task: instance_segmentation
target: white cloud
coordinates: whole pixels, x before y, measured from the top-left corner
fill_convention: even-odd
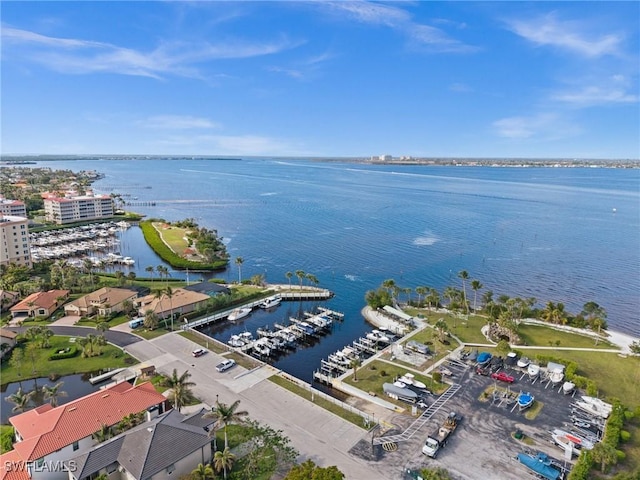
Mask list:
[[[150,117],[137,123],[144,128],[159,129],[184,130],[193,129],[210,129],[219,128],[220,125],[208,119],[190,116],[166,115],[159,115]]]
[[[217,43],[201,42],[194,43],[178,42],[166,42],[147,52],[118,46],[112,44],[73,39],[50,37],[33,32],[2,26],[2,41],[9,44],[20,48],[19,57],[63,73],[81,74],[102,72],[158,78],[170,75],[176,75],[195,78],[202,78],[196,66],[204,62],[220,59],[234,59],[270,55],[298,46],[301,42],[295,42],[283,37],[273,40],[253,43],[240,40],[229,40]]]
[[[164,137],[158,141],[159,146],[164,150],[166,147],[177,148],[181,151],[194,151],[207,153],[214,152],[217,154],[232,155],[285,155],[298,154],[298,150],[296,146],[284,141],[278,139],[265,136],[247,134],[245,135],[176,135]]]
[[[468,85],[463,83],[457,82],[450,85],[449,88],[450,91],[461,93],[466,93],[471,92],[474,90]]]
[[[335,2],[320,2],[314,3],[331,12],[339,14],[341,18],[348,18],[361,23],[384,26],[395,30],[407,36],[415,46],[427,47],[426,51],[448,53],[463,53],[476,51],[477,47],[466,44],[448,35],[443,29],[414,22],[410,14],[403,9],[393,6],[361,0],[348,0]],[[456,29],[464,29],[466,25],[439,18],[432,22]]]
[[[638,103],[638,96],[627,92],[620,88],[607,89],[596,86],[589,86],[581,89],[582,90],[554,94],[551,98],[558,101],[564,102],[578,106],[589,106],[607,104],[613,104]]]
[[[508,28],[518,35],[540,46],[549,46],[576,53],[582,56],[593,58],[608,55],[620,55],[622,38],[618,33],[600,34],[590,32],[587,25],[574,21],[561,21],[554,12],[541,17],[507,21]]]
[[[492,126],[496,135],[501,137],[515,140],[538,139],[550,140],[574,136],[580,133],[580,127],[574,123],[555,113],[540,113],[529,116],[516,116],[503,118],[493,122]]]

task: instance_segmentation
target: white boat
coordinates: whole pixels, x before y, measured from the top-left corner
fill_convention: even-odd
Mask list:
[[[529,364],[527,368],[527,372],[530,378],[534,378],[538,376],[540,372],[540,366],[536,364]]]
[[[559,429],[554,429],[552,433],[552,438],[554,443],[564,449],[565,451],[570,448],[572,455],[577,456],[579,455],[582,449],[591,450],[594,446],[592,442],[575,435]]]
[[[427,389],[426,384],[424,384],[424,383],[414,379],[412,385],[417,388],[420,389]]]
[[[400,378],[399,381],[403,383],[408,385],[412,385],[414,382],[413,378],[410,377],[406,374]]]
[[[533,404],[535,397],[528,392],[521,392],[518,397],[517,402],[520,410],[522,410],[528,408]]]
[[[597,408],[604,411],[608,411],[611,412],[613,408],[612,404],[607,403],[596,397],[586,396],[582,395],[584,396],[581,397],[584,402],[594,405]]]
[[[258,306],[263,309],[267,309],[272,308],[277,306],[281,303],[281,299],[282,300],[280,295],[274,295],[267,298],[262,302]]]
[[[267,343],[267,339],[266,338],[262,338],[260,339],[254,343],[253,348],[255,352],[262,356],[269,356],[271,353],[271,349]]]
[[[246,344],[248,344],[254,340],[253,334],[250,332],[246,331],[241,333],[237,336]]]
[[[554,370],[549,373],[549,378],[551,382],[555,385],[559,383],[564,379],[564,375],[563,371],[559,370]]]
[[[529,366],[530,362],[530,359],[527,357],[521,357],[517,362],[517,366],[521,368],[525,368]]]
[[[575,384],[574,383],[569,381],[566,381],[563,383],[562,390],[565,395],[573,392],[575,388]]]
[[[583,401],[579,401],[574,404],[582,410],[594,416],[599,417],[605,419],[611,414],[611,410],[606,409],[602,409],[592,403],[587,402]]]
[[[228,316],[228,320],[232,322],[236,321],[243,318],[247,316],[251,313],[252,309],[249,307],[239,307],[241,308],[234,309]]]
[[[232,335],[227,343],[231,346],[234,347],[240,347],[244,346],[245,342],[238,336],[240,335]]]
[[[373,341],[380,343],[390,343],[390,342],[389,338],[380,331],[378,330],[373,330],[373,331],[367,334],[366,333],[366,338]]]

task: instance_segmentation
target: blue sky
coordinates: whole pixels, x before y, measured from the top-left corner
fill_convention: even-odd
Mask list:
[[[2,58],[2,153],[330,156],[410,155],[414,156],[640,158],[639,51],[640,2],[381,2],[347,1],[325,2],[1,2]]]

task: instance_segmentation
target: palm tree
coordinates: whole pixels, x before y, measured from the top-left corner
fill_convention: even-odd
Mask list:
[[[93,274],[94,266],[93,262],[88,258],[83,259],[83,268],[85,272],[89,274],[90,278],[91,285],[93,286],[94,284]]]
[[[298,276],[300,289],[302,289],[302,283],[303,279],[305,276],[305,272],[302,270],[297,270],[296,269],[295,274],[297,278]]]
[[[227,470],[232,468],[235,459],[235,455],[226,447],[223,451],[216,451],[214,455],[214,466],[217,472],[223,471],[225,480],[227,477]]]
[[[154,268],[153,266],[147,266],[145,269],[145,271],[149,274],[150,274],[151,281],[153,282],[153,278]]]
[[[237,265],[238,269],[238,283],[241,284],[242,282],[241,278],[242,270],[242,265],[244,262],[243,258],[241,257],[236,257],[235,260],[235,264]]]
[[[471,285],[471,287],[474,291],[474,299],[473,308],[474,312],[476,311],[477,301],[477,291],[483,288],[483,286],[479,280],[472,280]]]
[[[41,344],[42,348],[49,348],[50,344],[49,339],[54,336],[54,332],[50,329],[46,328],[43,328],[41,332],[42,337]]]
[[[434,327],[438,333],[441,342],[444,342],[444,338],[445,334],[449,331],[449,328],[446,322],[443,318],[440,318],[434,325]]]
[[[362,363],[360,357],[356,357],[351,359],[350,363],[350,367],[353,368],[353,378],[352,376],[353,381],[357,381],[357,370],[361,365]]]
[[[21,387],[19,387],[16,393],[10,395],[4,398],[8,401],[14,403],[14,406],[11,412],[15,412],[19,411],[24,412],[28,405],[35,392],[31,391],[32,392],[25,393]]]
[[[153,291],[153,297],[158,300],[159,311],[163,312],[162,313],[162,317],[164,320],[165,316],[164,311],[162,307],[162,299],[164,295],[164,293],[163,289],[157,289]],[[165,325],[166,327],[166,323],[165,321]],[[158,309],[153,309],[156,310]]]
[[[215,477],[214,472],[210,464],[204,464],[200,463],[197,468],[192,471],[190,478],[193,480],[213,480]]]
[[[99,443],[105,442],[107,440],[113,437],[114,433],[111,427],[102,423],[100,429],[92,434],[92,439]]]
[[[172,390],[168,398],[174,403],[174,408],[180,411],[183,406],[193,397],[191,387],[196,386],[195,382],[188,381],[191,376],[187,369],[182,375],[178,376],[177,369],[173,368],[172,376],[167,379],[167,386]]]
[[[291,279],[293,275],[294,274],[290,271],[288,271],[285,273],[285,277],[288,279],[289,285],[289,290],[291,290]]]
[[[101,335],[103,337],[105,336],[105,332],[107,332],[109,330],[110,326],[108,322],[104,321],[102,322],[101,322],[96,325],[96,329]]]
[[[158,327],[158,319],[156,314],[151,310],[147,310],[145,314],[144,321],[143,320],[144,327],[148,329],[149,330],[156,330],[154,329]]]
[[[170,286],[167,286],[164,291],[165,296],[169,299],[170,305],[171,326],[171,331],[175,330],[174,329],[174,320],[172,302],[172,297],[174,296],[174,292]]]
[[[45,400],[49,398],[49,402],[52,407],[58,407],[58,397],[67,397],[67,392],[60,390],[64,383],[65,382],[59,382],[52,386],[45,385],[41,388],[44,395]]]
[[[601,470],[604,474],[607,466],[617,463],[617,458],[616,449],[610,445],[604,442],[598,442],[590,452],[594,461],[601,464]]]
[[[464,305],[468,316],[469,311],[466,294],[466,281],[469,277],[469,273],[465,270],[463,270],[458,273],[458,277],[462,279],[463,293],[463,299]]]
[[[242,423],[244,417],[248,416],[248,412],[244,411],[236,411],[240,403],[240,400],[236,400],[233,404],[229,405],[222,403],[216,401],[216,405],[212,408],[211,412],[206,413],[202,418],[212,418],[216,420],[216,424],[222,425],[224,429],[225,441],[225,449],[228,449],[227,425],[235,422]]]
[[[426,295],[428,291],[428,287],[423,286],[419,286],[415,288],[415,291],[418,296],[418,306],[422,306],[422,296]]]

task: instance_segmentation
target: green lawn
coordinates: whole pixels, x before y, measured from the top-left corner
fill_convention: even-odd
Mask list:
[[[164,227],[162,223],[154,222],[153,225],[159,232],[161,237],[177,255],[181,256],[188,245],[184,238],[186,237],[187,231],[186,229],[178,227],[172,225],[166,228]]]
[[[123,367],[136,363],[135,359],[124,353],[120,348],[110,345],[103,346],[101,355],[90,358],[81,358],[80,351],[75,358],[55,360],[49,360],[49,356],[57,351],[73,345],[69,340],[74,337],[56,336],[50,338],[51,347],[46,349],[35,348],[33,360],[25,349],[28,342],[21,347],[24,353],[23,359],[19,368],[10,361],[3,361],[0,371],[3,385],[8,383],[40,377],[47,377],[51,375],[58,375],[62,376],[80,373],[95,372],[103,369]]]
[[[598,387],[600,396],[604,398],[613,397],[619,398],[624,404],[632,408],[640,406],[640,366],[640,357],[630,357],[624,358],[615,353],[599,353],[582,351],[546,350],[539,353],[543,355],[552,355],[561,359],[572,360],[578,364],[578,374],[586,377],[594,381]]]
[[[8,425],[0,425],[0,454],[6,453],[8,451],[12,450],[13,446],[13,442],[14,430],[12,426]]]
[[[408,372],[407,368],[401,365],[393,364],[378,360],[374,360],[373,362],[365,364],[357,370],[357,381],[353,381],[353,374],[345,377],[344,382],[365,392],[372,392],[379,396],[385,397],[388,401],[394,402],[384,394],[383,383],[392,383],[396,377],[400,377]],[[429,390],[437,394],[444,392],[449,385],[434,382],[431,377],[419,374],[415,374],[415,379],[425,384]],[[406,403],[398,402],[399,406],[406,407]]]
[[[309,390],[305,389],[286,379],[277,375],[270,376],[269,380],[305,399],[314,403],[322,408],[335,414],[359,427],[364,428],[363,422],[363,418],[357,413],[349,411],[338,405],[317,395],[313,395]]]
[[[575,333],[558,330],[546,326],[530,325],[521,325],[519,329],[519,334],[526,345],[548,346],[584,348],[619,349],[618,347],[613,345],[607,341],[600,339],[596,346],[594,338],[586,335],[582,335]]]

